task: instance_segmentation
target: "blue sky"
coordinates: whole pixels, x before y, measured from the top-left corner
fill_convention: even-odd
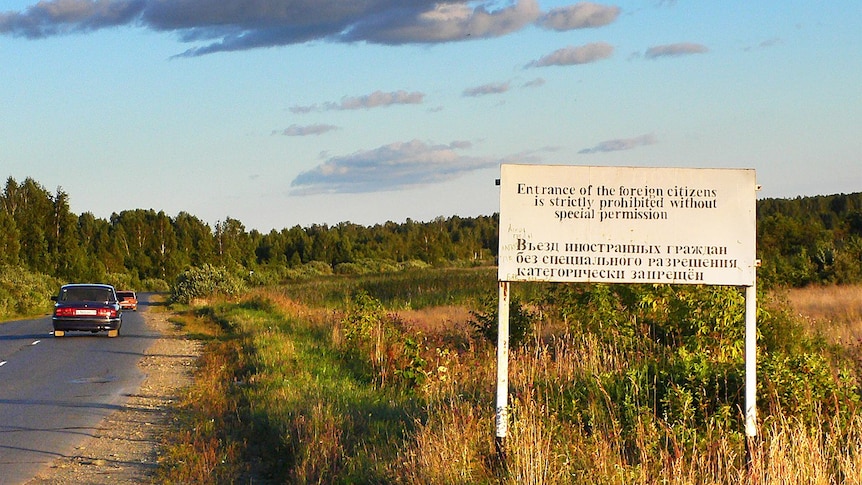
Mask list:
[[[499,210],[498,179],[500,163],[659,167],[756,168],[763,198],[862,192],[862,1],[623,1],[607,3],[524,0],[439,3],[425,0],[10,0],[0,4],[0,177],[33,178],[51,192],[60,187],[70,195],[72,211],[104,218],[126,209],[155,209],[173,216],[184,210],[211,224],[231,217],[258,231],[347,221],[362,224],[491,214]]]

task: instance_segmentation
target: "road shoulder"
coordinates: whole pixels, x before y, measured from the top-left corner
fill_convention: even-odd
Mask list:
[[[162,311],[141,312],[150,326],[162,335],[147,350],[139,366],[146,377],[139,390],[128,396],[123,407],[106,418],[86,441],[76,448],[74,456],[59,458],[46,470],[30,481],[28,485],[52,485],[86,483],[96,485],[102,484],[109,485],[151,483],[155,480],[161,439],[171,422],[182,390],[191,384],[195,360],[200,354],[200,342],[186,338],[168,321],[169,313]]]

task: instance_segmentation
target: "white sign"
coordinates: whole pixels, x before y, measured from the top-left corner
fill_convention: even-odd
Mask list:
[[[526,165],[504,164],[501,168],[498,281],[515,281],[703,284],[716,285],[751,286],[755,284],[756,264],[756,181],[754,169],[704,169]]]

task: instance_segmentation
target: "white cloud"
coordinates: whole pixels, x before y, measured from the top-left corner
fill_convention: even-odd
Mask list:
[[[273,135],[278,134],[286,136],[298,136],[319,135],[330,131],[337,130],[337,126],[325,124],[318,124],[302,126],[294,124],[281,131],[273,131]]]
[[[491,83],[483,85],[465,89],[462,94],[466,97],[475,97],[493,94],[501,94],[507,92],[511,86],[509,82],[504,83]]]
[[[212,53],[305,43],[313,41],[362,42],[385,44],[433,44],[503,36],[535,24],[549,29],[564,30],[605,25],[615,20],[620,9],[586,2],[558,8],[543,14],[536,0],[372,0],[366,1],[340,0],[42,0],[23,10],[0,13],[0,34],[33,38],[92,31],[119,26],[141,27],[155,31],[176,33],[181,41],[195,44],[179,56],[196,56]]]
[[[30,38],[40,38],[76,32],[87,32],[132,23],[140,14],[145,4],[143,0],[56,0],[52,1],[42,1],[25,9],[23,13],[11,12],[0,13],[0,34],[8,34]]]
[[[401,104],[421,104],[424,99],[424,93],[416,92],[408,92],[403,90],[392,92],[383,92],[378,90],[370,94],[361,96],[349,97],[345,97],[339,102],[327,102],[322,105],[296,106],[291,107],[290,111],[297,114],[303,114],[315,111],[369,109]]]
[[[378,15],[369,15],[353,25],[344,37],[348,40],[362,40],[381,44],[438,43],[484,38],[499,37],[519,30],[535,21],[541,13],[536,0],[516,0],[503,8],[493,9],[497,2],[491,1],[469,2],[463,1],[434,3],[430,6],[422,6],[418,8],[398,8],[383,12]]]
[[[460,151],[471,148],[472,144],[464,141],[457,141],[443,145],[434,145],[416,140],[385,145],[371,150],[357,152],[350,155],[330,158],[316,167],[297,176],[291,183],[293,195],[303,195],[321,193],[353,193],[400,189],[450,180],[468,172],[497,166],[502,160],[485,157],[472,157],[461,154]]]
[[[577,4],[553,9],[541,16],[537,23],[542,27],[558,31],[564,31],[576,29],[589,28],[604,26],[614,22],[619,16],[621,9],[615,6],[606,6],[588,2],[581,2]]]
[[[649,48],[645,53],[645,57],[648,59],[653,59],[663,57],[672,57],[693,54],[705,53],[708,52],[708,48],[700,44],[692,43],[676,43],[674,44],[662,45]]]
[[[591,63],[611,57],[614,51],[614,47],[608,43],[598,42],[576,47],[571,46],[557,50],[552,53],[537,60],[531,62],[525,67],[567,66],[570,65],[577,65]]]
[[[773,37],[765,40],[761,42],[754,46],[749,46],[742,49],[747,52],[750,51],[769,48],[781,44],[781,39],[777,37]]]
[[[604,152],[608,152],[628,150],[643,146],[650,145],[657,143],[656,137],[652,134],[647,134],[636,137],[624,139],[615,139],[603,141],[592,147],[580,150],[579,154],[591,154]]]
[[[532,88],[539,87],[543,86],[546,82],[545,79],[540,77],[541,78],[536,78],[532,80],[528,81],[521,86],[523,88]]]

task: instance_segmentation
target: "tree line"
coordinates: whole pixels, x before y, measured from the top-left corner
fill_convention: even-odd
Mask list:
[[[848,284],[862,282],[862,193],[854,193],[785,199],[764,199],[757,202],[757,234],[758,256],[763,262],[759,277],[767,282],[786,285],[801,286],[812,284]]]
[[[497,216],[439,218],[425,224],[408,219],[402,223],[389,222],[368,227],[345,222],[334,225],[297,226],[267,233],[246,229],[241,221],[229,217],[211,226],[185,211],[172,218],[162,211],[138,209],[113,213],[107,221],[88,212],[78,215],[71,213],[68,194],[60,188],[51,193],[30,177],[20,182],[9,176],[0,195],[0,267],[21,267],[68,281],[104,281],[110,275],[128,275],[132,284],[154,279],[169,282],[186,269],[206,265],[220,266],[247,273],[277,273],[281,270],[311,265],[317,268],[346,272],[408,264],[447,265],[493,265],[497,246]]]
[[[363,226],[347,222],[287,228],[267,233],[246,229],[241,221],[228,217],[212,226],[183,211],[173,218],[160,211],[137,209],[112,214],[107,221],[87,212],[77,215],[70,211],[69,195],[60,188],[51,193],[30,177],[20,182],[9,176],[0,195],[0,267],[18,267],[67,281],[103,281],[121,275],[133,284],[149,281],[171,282],[187,268],[214,265],[249,274],[268,275],[280,280],[292,270],[310,266],[325,271],[349,273],[421,265],[494,265],[498,241],[498,215],[439,218],[429,222],[406,221]],[[854,283],[862,281],[862,193],[786,199],[765,199],[757,201],[757,255],[763,262],[759,278],[768,284],[801,285],[816,283]]]

